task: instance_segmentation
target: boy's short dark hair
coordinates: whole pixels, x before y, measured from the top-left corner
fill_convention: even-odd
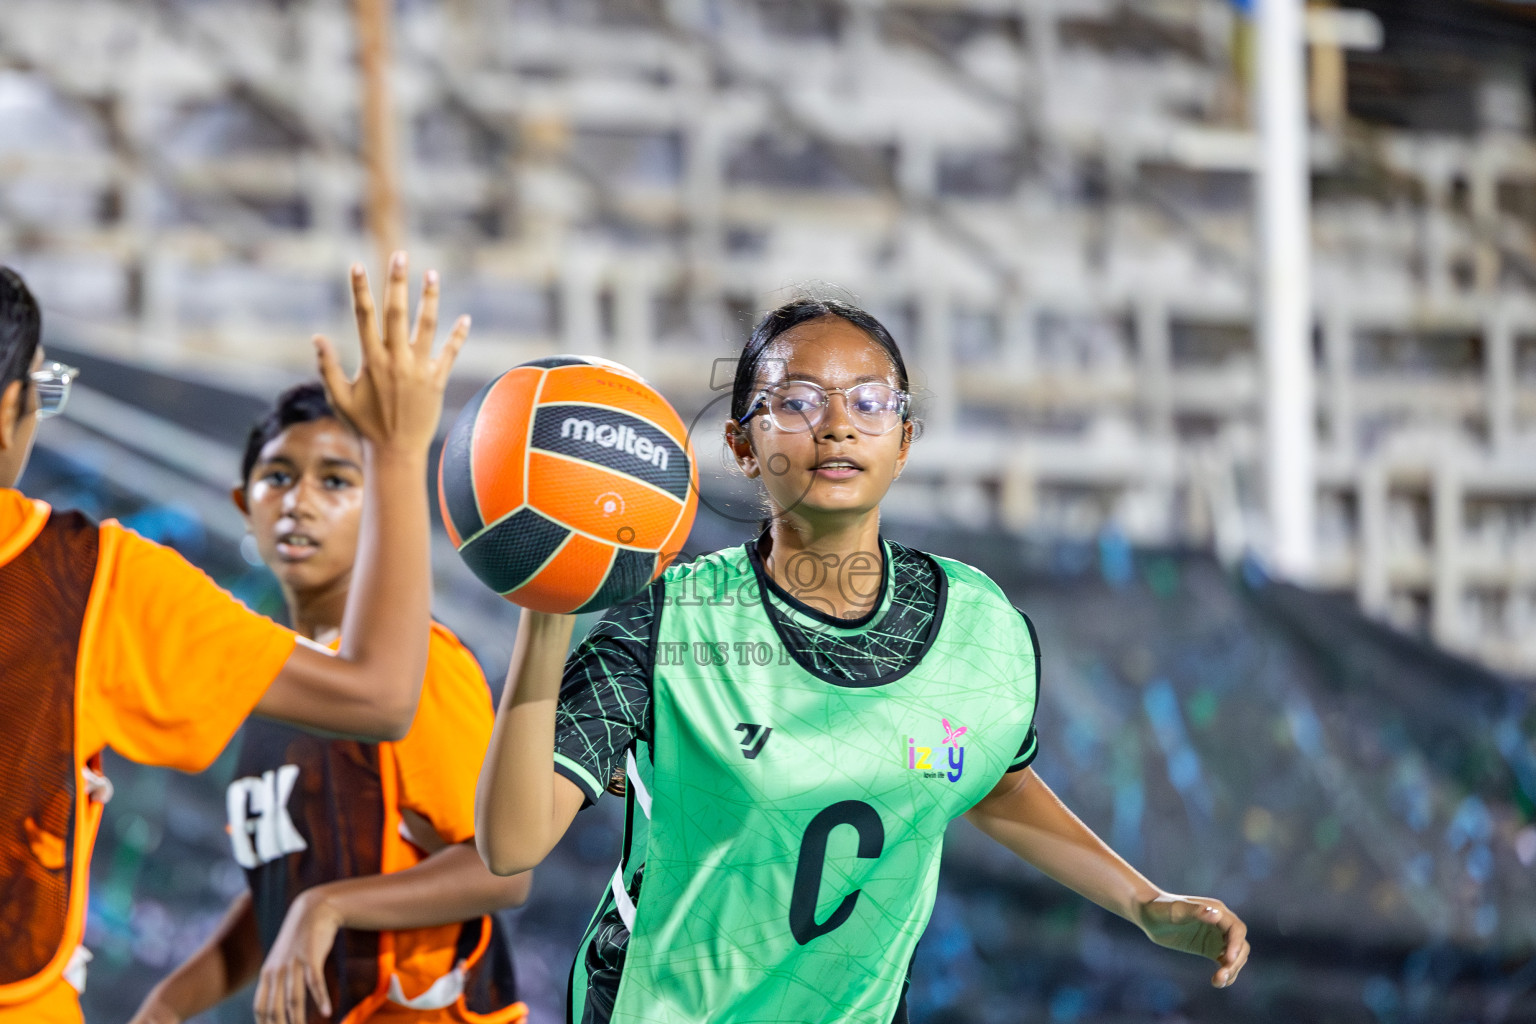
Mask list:
[[[19,274],[0,264],[0,391],[16,380],[27,381],[41,336],[41,312],[36,300]]]
[[[242,461],[240,483],[242,488],[248,485],[250,475],[266,444],[293,425],[329,418],[341,420],[329,402],[322,384],[318,380],[299,384],[281,393],[271,409],[254,423],[249,433]]]

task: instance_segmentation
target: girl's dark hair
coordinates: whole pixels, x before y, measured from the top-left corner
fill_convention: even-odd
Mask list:
[[[318,382],[306,382],[292,387],[280,394],[269,411],[255,421],[248,435],[241,466],[240,487],[245,487],[265,445],[293,425],[329,418],[343,422],[328,401],[323,385]]]
[[[16,380],[27,381],[41,335],[41,312],[36,300],[19,274],[7,267],[0,265],[0,391]]]
[[[899,347],[888,329],[872,314],[850,302],[833,298],[799,297],[763,314],[755,326],[737,361],[731,401],[731,417],[738,421],[746,415],[757,392],[757,376],[763,354],[775,340],[789,330],[806,323],[831,317],[839,318],[862,330],[887,353],[895,369],[899,389],[909,391],[908,374]]]

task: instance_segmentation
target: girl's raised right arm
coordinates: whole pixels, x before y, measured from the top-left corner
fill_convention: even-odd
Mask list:
[[[578,787],[554,770],[555,716],[564,665],[576,617],[522,610],[506,682],[476,794],[476,846],[490,871],[505,876],[532,869],[539,864],[565,833],[586,799]]]

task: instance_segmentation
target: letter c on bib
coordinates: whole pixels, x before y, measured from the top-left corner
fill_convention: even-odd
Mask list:
[[[882,854],[884,842],[883,824],[874,808],[861,801],[849,800],[830,805],[812,819],[803,837],[790,901],[789,922],[792,934],[798,943],[803,945],[840,927],[851,916],[862,890],[856,890],[844,896],[837,908],[822,922],[816,922],[815,915],[824,869],[829,834],[839,825],[851,825],[858,833],[857,858],[874,859]]]

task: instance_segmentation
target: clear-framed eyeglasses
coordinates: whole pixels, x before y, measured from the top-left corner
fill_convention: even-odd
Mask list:
[[[38,418],[45,418],[62,413],[68,399],[72,382],[81,372],[77,369],[58,362],[48,362],[30,373],[30,380],[38,398]]]
[[[824,388],[812,382],[791,380],[774,383],[759,392],[749,410],[739,422],[743,424],[760,413],[777,429],[787,432],[804,432],[818,428],[824,420],[832,394],[843,394],[850,423],[862,433],[875,436],[883,435],[897,428],[907,419],[910,403],[910,394],[884,383],[870,381],[847,388]]]

